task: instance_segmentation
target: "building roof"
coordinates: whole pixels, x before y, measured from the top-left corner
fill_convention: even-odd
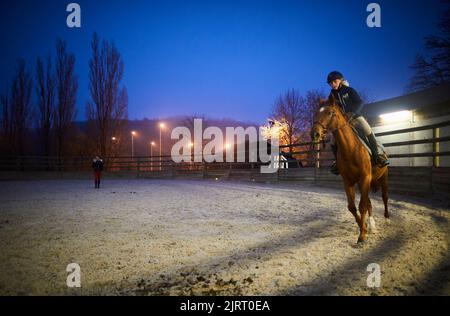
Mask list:
[[[368,104],[363,108],[363,115],[369,118],[374,118],[384,113],[390,113],[405,110],[416,110],[427,107],[432,107],[436,105],[446,103],[450,108],[450,83],[449,83],[416,92],[397,97]]]

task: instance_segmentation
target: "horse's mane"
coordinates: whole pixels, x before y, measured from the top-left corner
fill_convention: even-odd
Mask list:
[[[329,99],[322,99],[319,103],[319,109],[325,106],[332,107],[336,114],[337,113],[339,118],[341,118],[345,120],[347,119],[346,115],[343,110],[337,103],[332,93],[329,94],[331,95],[327,98]]]

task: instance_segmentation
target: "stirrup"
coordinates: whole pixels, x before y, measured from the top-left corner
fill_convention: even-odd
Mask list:
[[[387,157],[383,154],[379,155],[378,154],[376,161],[376,165],[377,165],[381,168],[386,166],[390,164],[390,163]]]
[[[378,159],[377,164],[380,168],[381,166],[381,168],[386,166],[390,164],[390,162],[386,159]]]

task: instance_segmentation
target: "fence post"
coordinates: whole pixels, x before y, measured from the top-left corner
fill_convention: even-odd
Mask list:
[[[315,147],[316,152],[316,156],[315,166],[318,170],[320,167],[320,144],[316,144]]]
[[[318,173],[320,166],[320,144],[315,144],[313,147],[316,152],[314,154],[315,161],[314,164],[314,184],[317,185],[318,181]]]
[[[140,176],[140,171],[141,159],[139,156],[137,159],[137,178],[141,177]]]
[[[21,160],[20,156],[16,156],[16,174],[18,179],[20,179],[21,175],[21,171],[20,173],[21,167]]]
[[[19,172],[20,172],[21,166],[20,156],[17,156],[16,159],[16,171]]]
[[[175,163],[174,165],[173,161],[168,162],[170,163],[171,175],[172,180],[174,177],[175,179],[176,174]]]
[[[434,141],[433,144],[433,150],[434,154],[440,153],[440,143],[436,141]],[[440,158],[437,154],[433,158],[433,167],[439,167],[440,165]],[[439,138],[440,136],[440,128],[434,128],[433,131],[433,138]]]

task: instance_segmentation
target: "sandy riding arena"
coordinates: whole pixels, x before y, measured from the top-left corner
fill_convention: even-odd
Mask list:
[[[372,198],[378,232],[370,234],[365,245],[357,245],[358,229],[347,209],[344,191],[303,185],[237,183],[216,181],[155,180],[106,180],[102,188],[96,191],[89,181],[46,181],[1,182],[0,190],[0,295],[41,295],[278,295],[407,295],[450,294],[450,258],[448,246],[450,238],[450,211],[446,207],[427,204],[393,195],[390,202],[391,221],[387,222],[383,217],[382,202],[379,197]],[[68,288],[66,266],[75,262],[81,267],[81,288]],[[372,263],[378,264],[381,270],[380,287],[369,287],[367,266]]]

